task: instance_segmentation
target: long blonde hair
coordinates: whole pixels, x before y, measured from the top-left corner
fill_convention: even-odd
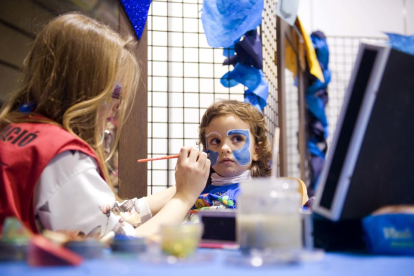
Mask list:
[[[40,122],[18,111],[21,105],[27,103],[35,103],[35,107],[30,113],[46,117],[89,144],[96,153],[99,161],[109,185],[113,188],[109,177],[107,164],[102,145],[103,126],[99,126],[98,114],[100,109],[105,103],[110,102],[115,83],[120,81],[122,85],[121,102],[118,114],[119,120],[119,126],[114,147],[119,139],[120,131],[132,105],[138,85],[139,77],[139,66],[132,52],[134,46],[133,37],[123,38],[117,33],[108,27],[84,15],[77,13],[68,13],[52,19],[38,34],[24,63],[21,87],[13,93],[2,109],[0,115],[0,130],[10,123],[27,122]]]
[[[234,100],[221,100],[212,104],[205,112],[201,120],[199,127],[199,141],[205,150],[206,148],[205,130],[213,119],[217,117],[231,115],[236,116],[249,124],[250,130],[254,137],[256,146],[259,148],[259,159],[252,162],[251,170],[251,174],[253,177],[264,176],[270,176],[271,170],[269,163],[272,155],[270,143],[266,135],[268,131],[264,116],[254,107],[250,104]]]

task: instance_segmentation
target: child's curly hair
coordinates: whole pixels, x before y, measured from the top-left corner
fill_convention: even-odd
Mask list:
[[[203,146],[204,149],[206,149],[205,129],[215,117],[231,115],[236,116],[242,120],[249,123],[250,127],[250,131],[253,135],[255,139],[255,144],[260,150],[258,161],[252,161],[251,174],[253,177],[264,176],[270,176],[271,170],[269,163],[272,155],[270,143],[266,135],[268,131],[264,116],[254,107],[251,104],[242,102],[235,100],[221,100],[213,104],[207,109],[202,118],[199,128],[199,141]]]

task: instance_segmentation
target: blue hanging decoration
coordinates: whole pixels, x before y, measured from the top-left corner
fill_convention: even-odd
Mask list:
[[[232,87],[238,84],[242,84],[249,89],[245,92],[245,102],[250,102],[253,106],[260,107],[258,110],[262,112],[263,108],[266,106],[267,102],[269,88],[268,87],[268,83],[262,71],[254,67],[237,63],[232,71],[226,73],[221,79],[221,84],[226,87]]]
[[[388,35],[389,39],[389,43],[392,48],[409,54],[414,55],[414,35],[408,36],[392,33],[385,33]]]
[[[138,0],[140,1],[132,0],[122,0],[119,2],[121,2],[135,32],[138,38],[138,40],[140,40],[146,23],[149,9],[150,8],[151,0]]]
[[[244,100],[245,103],[249,103],[257,109],[262,113],[263,113],[262,109],[262,105],[260,105],[258,98],[252,91],[248,90],[246,90],[244,96],[245,97]]]
[[[257,30],[253,30],[247,32],[242,40],[237,41],[233,46],[234,50],[233,49],[232,55],[224,55],[228,57],[223,63],[223,65],[234,65],[239,62],[246,65],[250,65],[258,69],[263,69],[262,43],[261,42],[260,37],[257,32]]]
[[[309,133],[308,148],[311,155],[310,167],[311,169],[311,182],[308,194],[313,195],[316,186],[325,161],[325,157],[327,150],[327,144],[326,140],[328,136],[328,122],[325,111],[325,107],[328,102],[328,97],[327,88],[331,78],[331,73],[328,67],[329,63],[329,49],[327,44],[325,35],[319,31],[311,33],[311,39],[324,77],[325,83],[310,74],[309,79],[309,85],[306,91],[305,96],[308,108],[308,129]]]
[[[201,19],[202,21],[208,44],[214,48],[226,48],[231,46],[237,38],[238,39],[248,31],[256,29],[262,22],[262,13],[264,9],[264,0],[258,0],[243,1],[237,0],[204,0]]]
[[[222,76],[221,81],[222,85],[226,87],[232,87],[241,83],[248,88],[245,92],[245,102],[250,103],[262,112],[267,103],[268,93],[268,84],[262,71],[263,67],[262,44],[259,36],[257,32],[257,27],[261,24],[264,5],[263,0],[251,0],[247,1],[231,0],[205,0],[203,3],[203,12],[201,17],[208,44],[212,47],[223,47],[223,54],[226,58],[222,65],[233,65],[234,69]]]

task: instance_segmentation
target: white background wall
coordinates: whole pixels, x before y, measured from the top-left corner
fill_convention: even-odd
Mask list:
[[[383,32],[392,32],[409,35],[414,33],[414,0],[318,0],[301,0],[299,8],[299,16],[306,29],[310,33],[316,30],[321,30],[328,36],[349,36],[372,37],[384,37]]]

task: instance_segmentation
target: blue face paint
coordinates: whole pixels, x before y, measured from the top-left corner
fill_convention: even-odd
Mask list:
[[[227,135],[239,134],[244,136],[246,137],[246,141],[243,147],[239,150],[233,150],[233,154],[236,161],[239,165],[244,166],[249,164],[251,159],[250,149],[250,135],[249,130],[239,129],[234,129],[236,130],[232,130],[228,131]]]
[[[215,151],[210,150],[208,147],[208,142],[206,137],[206,142],[205,140],[207,150],[206,151],[207,155],[208,153],[208,158],[211,162],[211,166],[215,166],[217,162],[219,155],[219,153]]]
[[[206,153],[208,154],[208,158],[211,162],[211,166],[215,166],[217,162],[219,155],[219,153],[211,150],[207,150]]]

